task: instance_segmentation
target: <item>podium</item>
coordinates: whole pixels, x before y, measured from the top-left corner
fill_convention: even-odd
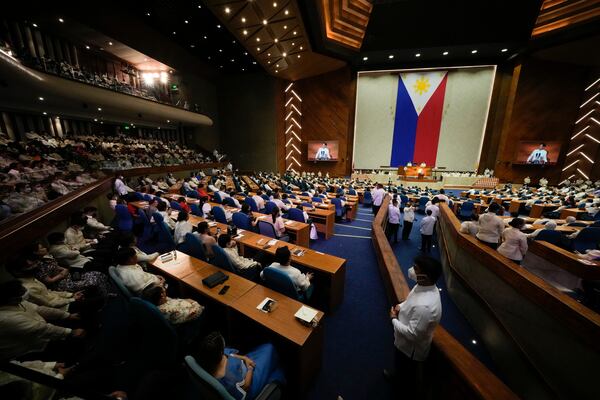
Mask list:
[[[402,166],[398,168],[398,175],[405,179],[409,179],[411,180],[415,179],[424,180],[432,180],[432,167],[428,166],[423,167],[419,166],[414,166],[406,167]]]

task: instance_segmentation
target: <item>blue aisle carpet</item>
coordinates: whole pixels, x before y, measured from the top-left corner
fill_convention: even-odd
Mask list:
[[[383,377],[382,370],[392,366],[394,350],[392,329],[388,314],[390,306],[380,276],[371,238],[370,226],[373,219],[370,209],[361,207],[355,221],[335,224],[335,237],[328,240],[321,238],[310,245],[313,249],[338,256],[347,259],[344,301],[338,309],[327,315],[325,323],[325,341],[322,367],[317,379],[309,392],[308,399],[336,399],[339,394],[344,400],[365,399],[392,399],[391,387]],[[489,368],[495,371],[492,361],[475,333],[447,294],[443,277],[438,283],[441,293],[443,308],[442,325]],[[418,214],[409,241],[391,245],[406,276],[420,245],[419,222],[422,216]],[[430,255],[439,259],[437,244]]]

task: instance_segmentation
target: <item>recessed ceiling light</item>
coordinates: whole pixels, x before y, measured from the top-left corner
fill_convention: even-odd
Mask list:
[[[284,29],[287,29],[287,25],[284,25]]]
[[[364,58],[363,56],[363,61],[367,61],[368,59],[368,58],[366,55]]]
[[[504,48],[500,51],[502,52],[506,52],[509,50],[506,48]]]
[[[257,51],[260,51],[260,47],[257,47]]]
[[[176,31],[173,31],[172,34],[175,35],[176,35]]]
[[[244,52],[244,55],[248,55],[248,53],[246,52]]]
[[[221,66],[220,64],[219,68],[223,68],[222,64]]]
[[[217,28],[220,29],[221,27],[221,25],[219,24],[217,24]]]
[[[394,55],[389,55],[388,57],[389,59],[393,59],[394,57]]]
[[[39,97],[37,98],[41,101],[44,101],[44,97]]]
[[[275,70],[275,73],[278,73],[278,70]]]
[[[242,67],[242,71],[245,71],[244,67],[243,69]]]
[[[275,1],[273,4],[273,7],[277,7],[277,3]]]
[[[150,16],[151,14],[152,13],[148,12],[147,11],[146,16]]]
[[[270,57],[271,55],[271,53],[268,53],[267,56]]]
[[[102,111],[102,108],[100,107],[97,108],[98,111]]]
[[[269,22],[265,19],[261,22],[263,22],[263,25],[267,25],[268,23]]]
[[[44,110],[43,115],[47,115],[47,111],[46,113]]]
[[[292,42],[292,46],[295,46],[295,42]]]
[[[100,121],[100,124],[103,124],[103,121]]]
[[[112,46],[113,44],[113,42],[109,42],[111,41],[108,42],[109,46]]]
[[[419,57],[422,55],[420,53],[416,53],[415,56],[415,57]]]
[[[476,54],[478,51],[475,49],[471,51],[472,54]]]
[[[282,55],[284,56],[282,57],[286,57],[287,55],[287,54],[285,51]]]
[[[297,55],[297,58],[300,58],[301,56],[302,55]]]
[[[187,24],[190,22],[188,20],[184,20],[184,23]]]
[[[97,122],[99,120],[96,118],[94,118],[94,122]]]
[[[170,120],[165,121],[168,123],[170,123]]]
[[[234,40],[231,42],[234,44],[237,42]]]
[[[252,64],[255,65],[257,64],[256,61],[253,61]]]
[[[91,48],[89,47],[91,46],[87,45],[84,47],[88,50]]]
[[[260,42],[260,37],[257,37],[256,40],[258,42]]]
[[[190,47],[193,48],[196,46],[193,44],[191,44]]]
[[[102,47],[99,48],[101,49],[99,50],[104,51],[104,48]]]
[[[36,28],[39,26],[35,23],[33,23],[32,26]]]
[[[211,56],[206,57],[209,59],[207,60],[211,60]]]
[[[276,37],[274,40],[275,43],[278,43],[278,39]]]
[[[448,51],[445,51],[442,53],[444,56],[449,54]]]
[[[477,343],[478,342],[474,339],[473,338],[472,342],[475,346]]]
[[[205,35],[202,37],[205,39],[207,39],[207,36]]]
[[[300,46],[300,50],[303,50],[303,46]]]
[[[219,48],[219,52],[222,52],[224,50],[220,49]]]
[[[295,31],[294,30],[293,35],[296,35],[298,33]]]
[[[231,62],[234,62],[234,59],[231,59]]]
[[[289,14],[289,11],[287,10],[285,10],[284,14],[287,15]]]
[[[279,67],[279,64],[276,64],[276,67]]]
[[[244,17],[241,18],[242,23],[245,23],[246,22],[246,18]]]
[[[201,9],[203,7],[200,5],[198,5],[198,8]]]
[[[246,35],[248,34],[248,31],[247,30],[243,30],[243,34]]]
[[[64,19],[63,18],[59,18],[58,20],[60,23],[64,23]]]
[[[231,8],[227,7],[225,9],[225,13],[228,14],[229,14],[231,10],[229,9]]]

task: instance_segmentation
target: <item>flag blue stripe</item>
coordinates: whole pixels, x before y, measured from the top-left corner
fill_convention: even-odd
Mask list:
[[[401,77],[399,75],[398,84],[398,89],[395,116],[390,166],[395,167],[404,165],[413,159],[416,137],[416,132],[418,116],[411,99]]]

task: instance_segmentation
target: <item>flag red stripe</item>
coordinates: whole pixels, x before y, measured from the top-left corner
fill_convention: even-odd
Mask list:
[[[419,115],[417,120],[416,137],[413,160],[418,163],[424,162],[429,166],[435,166],[438,147],[441,123],[443,113],[445,92],[447,79],[447,74],[441,82]]]

